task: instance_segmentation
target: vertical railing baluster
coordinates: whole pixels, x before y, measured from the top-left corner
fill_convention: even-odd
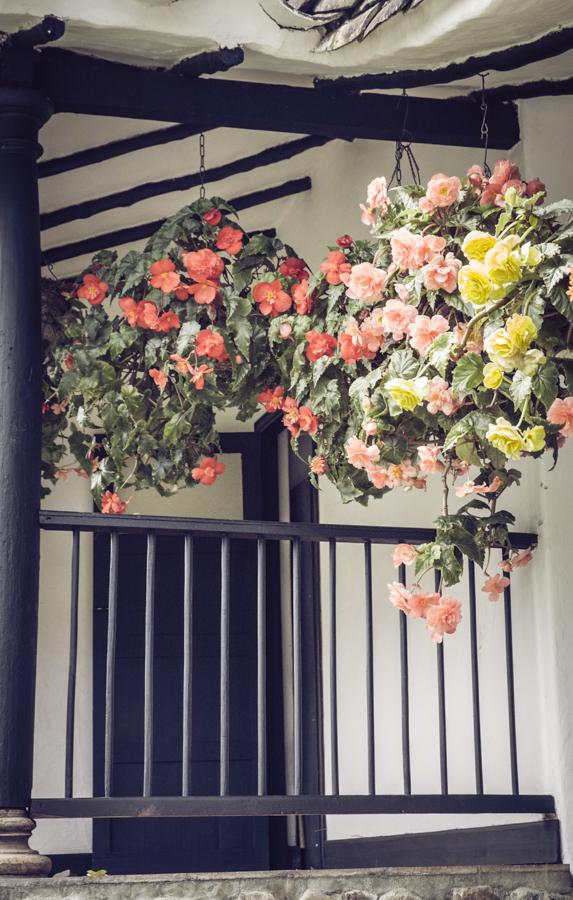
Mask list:
[[[367,718],[367,761],[368,793],[374,796],[376,788],[375,757],[374,701],[374,663],[373,640],[373,608],[372,585],[372,564],[371,543],[368,539],[364,545],[365,592],[366,600],[366,696]]]
[[[182,729],[182,796],[189,796],[191,784],[190,775],[191,764],[192,718],[192,676],[193,652],[193,537],[188,533],[184,539],[184,585],[183,608],[183,706]]]
[[[72,540],[71,578],[70,617],[68,673],[66,723],[65,754],[65,797],[70,799],[73,795],[74,741],[74,733],[77,663],[78,623],[79,573],[80,535],[78,530],[74,528]]]
[[[229,791],[229,689],[230,685],[229,676],[229,641],[230,587],[230,538],[226,535],[221,538],[221,596],[220,619],[220,767],[219,788],[220,796],[226,796]]]
[[[257,792],[259,796],[265,796],[267,783],[266,772],[266,653],[266,540],[260,536],[257,541]]]
[[[410,737],[408,655],[407,617],[404,611],[400,611],[400,646],[401,680],[402,728],[402,750],[404,795],[411,795]],[[399,580],[402,585],[406,584],[406,566],[402,563],[399,568]]]
[[[440,761],[440,769],[441,791],[442,795],[448,795],[447,737],[446,727],[445,671],[444,662],[444,642],[436,644],[438,696],[439,747]],[[439,594],[441,585],[441,577],[439,571],[435,569],[434,574],[435,591]]]
[[[331,729],[331,756],[332,778],[332,795],[339,795],[339,781],[338,720],[337,677],[337,595],[336,572],[336,554],[337,550],[336,539],[332,538],[329,542],[329,592],[330,614],[330,637],[329,641],[330,649],[330,707]]]
[[[144,751],[143,774],[143,797],[151,797],[152,785],[153,753],[154,711],[154,626],[155,592],[156,540],[155,534],[148,532],[147,539],[145,611],[144,683]]]
[[[110,537],[109,575],[108,594],[108,608],[106,662],[105,709],[104,742],[104,797],[110,797],[113,789],[113,758],[115,695],[115,672],[117,613],[118,557],[118,533],[112,530]]]
[[[301,560],[301,547],[299,538],[294,538],[292,545],[292,570],[293,591],[292,618],[293,640],[293,789],[294,795],[300,795],[302,790],[302,668],[301,645],[301,601],[302,583]]]
[[[511,596],[511,588],[509,584],[504,590],[505,647],[506,661],[509,739],[512,794],[519,795],[519,788],[517,754],[515,697],[512,623]],[[507,560],[508,554],[504,549],[503,558]]]
[[[481,732],[480,695],[477,632],[476,604],[475,563],[470,560],[468,564],[469,588],[470,629],[472,691],[473,717],[474,751],[476,794],[483,795],[483,774]]]

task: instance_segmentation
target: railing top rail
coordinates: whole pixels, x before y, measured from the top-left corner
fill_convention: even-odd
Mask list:
[[[40,515],[40,527],[45,530],[68,531],[75,530],[96,533],[149,533],[178,535],[191,534],[209,536],[227,535],[238,538],[250,539],[265,538],[273,540],[297,539],[318,542],[334,540],[344,542],[388,544],[404,543],[419,544],[434,540],[435,529],[400,526],[365,526],[359,525],[299,523],[247,520],[227,520],[168,516],[108,515],[93,513],[41,510]],[[529,532],[512,532],[510,536],[513,548],[524,549],[537,543],[537,535]]]

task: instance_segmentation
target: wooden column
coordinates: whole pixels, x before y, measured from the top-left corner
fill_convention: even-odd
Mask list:
[[[40,275],[41,263],[36,159],[39,155],[38,130],[51,114],[50,103],[38,92],[26,87],[0,86],[0,875],[40,875],[49,872],[50,861],[27,848],[27,838],[33,826],[26,813],[30,803],[32,783],[39,554],[39,507],[41,424]]]

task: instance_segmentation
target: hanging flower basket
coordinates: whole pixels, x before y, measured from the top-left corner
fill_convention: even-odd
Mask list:
[[[361,219],[372,227],[372,240],[355,240],[344,234],[331,248],[316,274],[277,238],[244,234],[231,207],[219,198],[197,201],[167,220],[145,247],[118,260],[115,253],[103,252],[74,284],[47,284],[44,299],[44,476],[51,481],[73,470],[90,479],[95,500],[104,512],[123,512],[127,504],[118,490],[154,487],[163,496],[195,483],[212,484],[225,468],[217,459],[216,409],[232,407],[243,420],[263,409],[280,413],[296,450],[301,433],[310,435],[316,448],[308,460],[310,477],[316,485],[323,476],[335,483],[345,501],[367,502],[394,489],[423,490],[429,477],[442,480],[443,500],[435,541],[417,548],[397,547],[395,563],[414,564],[418,581],[427,569],[439,569],[444,589],[460,580],[464,555],[487,570],[491,546],[510,548],[507,532],[515,517],[498,507],[502,492],[519,481],[518,460],[550,451],[556,459],[561,443],[573,433],[573,288],[569,277],[573,264],[573,202],[543,205],[544,186],[537,180],[524,184],[516,166],[502,159],[489,179],[475,166],[464,179],[436,174],[426,186],[387,190],[383,177],[372,181]],[[390,599],[405,612],[425,617],[435,640],[454,631],[460,616],[458,601],[394,584]],[[502,573],[489,576],[484,589],[496,600],[507,582]],[[448,500],[452,491],[466,502],[453,513]],[[529,560],[527,553],[510,557],[505,570]]]

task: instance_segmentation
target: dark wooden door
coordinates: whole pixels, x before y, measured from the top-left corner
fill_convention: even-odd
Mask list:
[[[270,868],[268,819],[263,817],[190,818],[186,819],[102,820],[94,821],[93,868],[106,868],[111,873],[229,871]],[[157,540],[154,666],[154,730],[152,795],[174,796],[181,793],[182,747],[183,583],[183,539],[165,536]],[[145,538],[121,536],[119,560],[113,795],[141,796],[143,771],[143,677],[145,578]],[[194,544],[194,577],[191,794],[202,795],[219,793],[220,540],[196,538]],[[230,793],[256,794],[256,545],[243,541],[231,542],[230,667]],[[95,541],[95,628],[95,784],[101,791],[103,723],[102,719],[105,653],[108,539],[103,535]],[[249,483],[258,466],[253,465],[256,446],[247,442],[243,472],[247,517],[256,517],[252,499],[260,496],[260,489]]]

